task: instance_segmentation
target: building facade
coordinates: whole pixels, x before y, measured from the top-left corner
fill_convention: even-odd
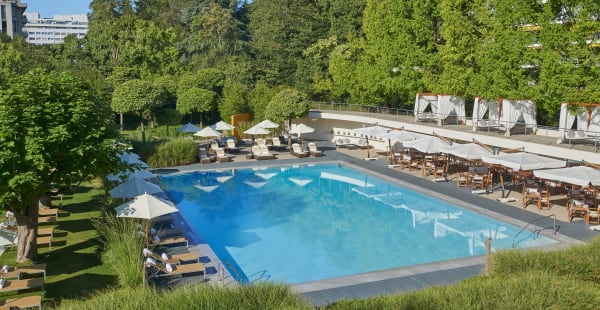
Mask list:
[[[86,34],[88,29],[88,20],[86,14],[60,15],[54,15],[53,18],[41,18],[38,13],[33,12],[31,13],[25,13],[27,22],[23,28],[23,32],[28,43],[37,44],[56,44],[63,43],[66,36],[73,34],[79,39],[83,38]]]
[[[22,30],[26,22],[24,15],[23,15],[28,5],[17,0],[6,1],[4,0],[0,0],[0,32],[4,33],[12,38],[16,35],[24,35]]]

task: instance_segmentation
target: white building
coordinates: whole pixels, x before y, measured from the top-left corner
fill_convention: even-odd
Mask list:
[[[28,5],[17,0],[0,0],[0,32],[7,34],[8,36],[13,37],[16,35],[23,35],[22,29],[26,21],[23,15]]]
[[[27,22],[23,28],[23,32],[28,43],[37,44],[54,44],[63,43],[64,39],[67,35],[74,34],[79,39],[83,38],[86,34],[88,30],[88,20],[86,14],[60,15],[54,15],[53,18],[40,18],[40,14],[33,12],[24,14],[27,20]]]

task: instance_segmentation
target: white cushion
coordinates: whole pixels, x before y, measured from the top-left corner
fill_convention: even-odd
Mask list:
[[[156,260],[152,258],[147,258],[146,261],[147,264],[150,265],[156,265]]]
[[[4,283],[5,285],[6,280],[4,278],[0,278],[0,288],[3,288]]]
[[[147,248],[145,248],[144,247],[143,252],[144,257],[147,257],[152,255],[153,253],[152,251]]]
[[[154,237],[154,241],[157,243],[161,241],[159,237],[160,236],[155,235]]]
[[[173,268],[171,264],[167,263],[165,266],[168,272],[173,272]]]
[[[161,258],[166,261],[167,260],[169,259],[166,253],[162,253]]]
[[[1,270],[2,273],[6,273],[9,272],[9,267],[8,265],[4,265]]]

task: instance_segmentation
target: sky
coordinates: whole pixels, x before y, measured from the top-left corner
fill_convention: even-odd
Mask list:
[[[20,2],[26,3],[27,7],[26,12],[30,13],[35,12],[39,13],[42,18],[47,18],[51,17],[56,14],[85,14],[89,13],[89,5],[92,0],[20,0]]]

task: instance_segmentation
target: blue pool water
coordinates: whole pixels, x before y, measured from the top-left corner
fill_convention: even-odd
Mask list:
[[[484,240],[490,235],[493,239],[493,250],[511,248],[519,228],[399,186],[339,164],[328,164],[270,167],[261,169],[243,169],[167,175],[160,178],[170,197],[177,205],[182,215],[195,233],[210,246],[223,262],[232,264],[242,281],[268,280],[290,284],[478,255],[485,254]],[[551,244],[554,240],[544,237],[534,238],[529,234],[520,234],[517,247],[537,246]]]

